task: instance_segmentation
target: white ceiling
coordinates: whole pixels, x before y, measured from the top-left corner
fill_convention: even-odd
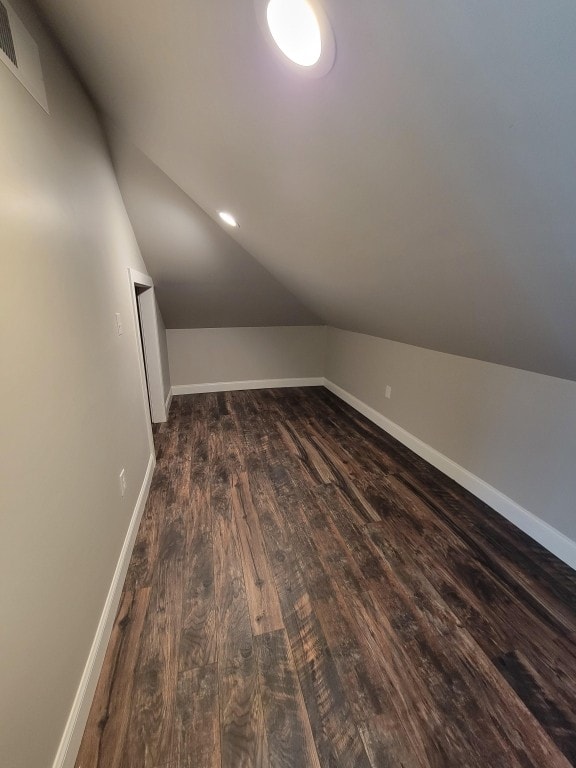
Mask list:
[[[234,212],[242,225],[232,236],[295,296],[327,323],[431,348],[576,380],[576,4],[571,0],[326,0],[324,5],[334,28],[337,46],[336,65],[324,79],[300,78],[271,54],[256,20],[253,0],[38,0],[78,67],[101,109],[157,167],[213,217],[223,208]],[[159,277],[173,273],[171,248],[151,256],[136,232]],[[178,323],[214,324],[186,313],[186,287],[182,287]]]

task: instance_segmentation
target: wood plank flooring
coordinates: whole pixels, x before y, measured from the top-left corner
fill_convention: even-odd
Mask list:
[[[169,421],[156,431],[158,464],[127,577],[122,600],[75,768],[566,768],[576,765],[576,574],[479,501],[322,388],[217,393],[173,398]]]

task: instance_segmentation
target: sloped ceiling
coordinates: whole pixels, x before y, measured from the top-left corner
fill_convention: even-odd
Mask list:
[[[329,324],[431,348],[576,380],[576,5],[572,0],[362,0],[324,0],[337,39],[337,64],[324,79],[301,79],[272,55],[255,19],[253,0],[38,0],[40,5],[64,42],[100,107],[160,170],[213,217],[222,208],[235,212],[242,226],[232,234],[238,243],[304,304]],[[156,238],[153,270],[176,274]]]
[[[119,186],[145,262],[153,279],[164,322],[170,328],[223,327],[318,324],[321,320],[295,297],[137,148],[113,126],[107,126],[107,133]]]

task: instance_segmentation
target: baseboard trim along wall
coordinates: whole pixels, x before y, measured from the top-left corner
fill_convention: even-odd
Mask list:
[[[308,378],[276,379],[223,382],[208,383],[188,385],[173,385],[171,391],[172,395],[180,395],[255,389],[279,388],[323,386],[325,381],[323,377],[312,377]]]
[[[576,569],[576,543],[492,486],[412,434],[330,380],[319,378],[276,379],[211,383],[192,385],[177,385],[172,387],[166,405],[167,411],[173,395],[193,394],[254,389],[324,386],[342,400],[484,502],[572,568]],[[83,734],[115,618],[134,544],[148,495],[155,465],[155,456],[151,454],[145,475],[88,658],[52,768],[73,768]]]
[[[398,440],[407,447],[483,501],[529,536],[572,568],[576,570],[576,543],[569,538],[486,482],[432,447],[331,381],[324,379],[324,386],[338,397]]]
[[[74,768],[75,763],[99,677],[113,626],[134,544],[148,496],[156,462],[154,454],[151,453],[142,486],[137,500],[105,603],[92,645],[64,732],[52,768]]]
[[[576,569],[576,543],[531,512],[477,476],[383,415],[331,381],[321,377],[309,378],[280,379],[222,382],[188,385],[176,385],[171,388],[171,395],[195,394],[252,389],[324,386],[337,396],[401,442],[435,467],[454,480],[492,508],[572,568]]]
[[[166,399],[165,404],[166,417],[168,417],[173,394],[172,388],[171,388]]]

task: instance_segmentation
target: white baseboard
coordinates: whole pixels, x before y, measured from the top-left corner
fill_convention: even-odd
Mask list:
[[[468,470],[461,466],[331,381],[325,379],[324,384],[326,388],[394,437],[421,457],[483,501],[529,536],[572,568],[576,570],[576,543],[562,533]]]
[[[323,377],[309,378],[274,379],[260,380],[254,380],[227,382],[221,382],[186,385],[173,385],[170,392],[174,395],[180,395],[255,389],[282,388],[319,386],[323,386],[325,381]]]
[[[89,713],[120,599],[136,536],[149,492],[155,465],[155,455],[150,456],[144,479],[132,516],[92,645],[60,744],[52,768],[74,768],[77,755]]]
[[[168,395],[166,399],[165,404],[166,417],[168,417],[171,403],[173,395],[172,388],[170,388]]]

